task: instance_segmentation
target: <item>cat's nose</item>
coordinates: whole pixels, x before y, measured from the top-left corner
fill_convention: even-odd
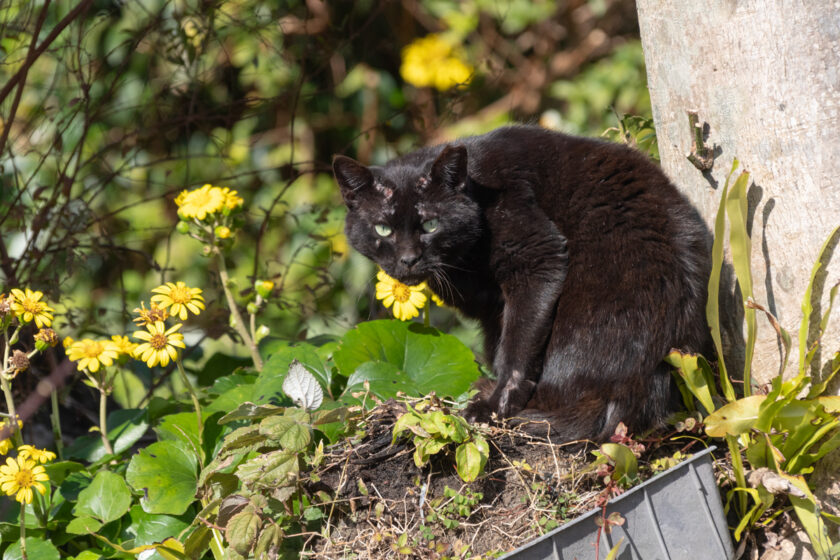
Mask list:
[[[407,267],[411,267],[415,264],[420,260],[421,253],[405,253],[401,255],[400,259],[400,263]]]

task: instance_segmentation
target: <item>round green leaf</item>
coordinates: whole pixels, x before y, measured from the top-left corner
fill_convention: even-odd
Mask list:
[[[763,395],[752,395],[727,404],[708,416],[704,421],[707,435],[714,437],[724,437],[728,435],[739,435],[750,431],[758,420],[761,404],[767,397]]]
[[[182,515],[194,500],[197,488],[198,464],[196,456],[182,441],[160,441],[146,447],[133,456],[126,472],[126,479],[134,490],[142,493],[141,504],[146,513],[160,513],[174,515]]]
[[[36,559],[39,560],[60,560],[60,553],[50,541],[39,538],[31,537],[25,538],[27,555],[30,560]],[[20,548],[20,542],[18,539],[6,549],[3,555],[3,560],[22,560],[23,557]]]
[[[334,355],[334,360],[339,372],[348,378],[348,392],[352,381],[357,390],[358,378],[351,378],[365,362],[383,362],[393,366],[389,371],[381,366],[376,366],[376,388],[388,386],[382,381],[397,381],[390,386],[400,385],[417,395],[435,391],[440,395],[456,396],[465,393],[480,374],[473,353],[455,337],[415,323],[408,323],[395,320],[379,320],[360,324],[345,335]],[[369,377],[369,371],[362,370]]]
[[[65,529],[68,534],[85,535],[99,531],[103,525],[102,522],[87,516],[83,516],[72,519],[67,525]]]
[[[119,518],[128,511],[131,503],[131,493],[122,476],[105,470],[97,473],[90,485],[79,493],[78,501],[73,513],[78,516],[88,516],[96,519],[105,524]]]
[[[349,396],[356,392],[364,391],[366,381],[372,393],[383,399],[394,398],[399,391],[412,395],[419,395],[421,391],[416,383],[404,373],[395,364],[379,361],[370,361],[361,364],[349,377],[345,391],[345,396]]]
[[[189,526],[192,515],[186,514],[178,517],[160,514],[151,514],[143,511],[142,507],[135,505],[130,510],[131,523],[127,529],[128,534],[133,536],[135,546],[146,545],[163,542],[166,538],[176,537]]]

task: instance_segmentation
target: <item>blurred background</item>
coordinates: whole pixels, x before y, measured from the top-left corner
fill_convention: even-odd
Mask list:
[[[0,292],[21,286],[44,291],[57,310],[55,327],[61,336],[107,336],[132,332],[131,312],[161,282],[180,280],[204,290],[209,309],[186,331],[188,345],[206,341],[191,357],[199,362],[215,347],[232,351],[221,291],[198,242],[176,233],[177,215],[173,199],[179,192],[209,183],[236,189],[245,200],[246,218],[228,259],[243,304],[255,279],[272,279],[278,289],[261,317],[275,337],[301,339],[327,333],[340,334],[358,322],[386,315],[372,297],[374,265],[349,249],[342,233],[344,210],[329,167],[333,154],[344,154],[375,165],[426,144],[444,142],[514,122],[536,123],[558,130],[634,143],[657,157],[634,2],[630,0],[472,0],[354,1],[62,0],[6,0],[0,4],[0,193]],[[155,386],[141,362],[113,393],[120,406],[129,407]],[[477,348],[476,328],[440,308],[431,321]],[[14,385],[24,395],[34,389],[38,375]]]

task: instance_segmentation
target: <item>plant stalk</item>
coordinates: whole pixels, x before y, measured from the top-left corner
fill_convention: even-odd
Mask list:
[[[50,395],[52,412],[50,417],[54,441],[58,457],[59,460],[63,460],[63,445],[61,428],[60,423],[60,415],[57,391],[54,387]]]
[[[24,502],[21,502],[20,527],[20,541],[21,555],[23,560],[28,560],[28,556],[27,556],[25,539],[26,539],[25,533],[26,519],[26,512],[25,508],[26,506]]]
[[[180,359],[175,360],[182,382],[189,393],[195,410],[197,420],[198,430],[199,444],[203,446],[203,419],[200,404],[194,388],[190,382],[184,369]]]
[[[109,455],[113,455],[114,451],[108,439],[107,424],[107,394],[104,388],[99,387],[100,394],[99,417],[99,426],[101,438],[106,451]]]
[[[222,286],[229,308],[234,320],[234,327],[248,348],[252,358],[254,365],[258,372],[262,371],[263,363],[254,340],[250,335],[229,287],[229,274],[224,260],[224,256],[216,249],[217,260],[219,265],[219,274]]]

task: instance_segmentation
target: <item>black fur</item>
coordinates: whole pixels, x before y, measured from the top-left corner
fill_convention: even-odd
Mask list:
[[[348,209],[346,232],[351,244],[392,276],[410,285],[424,280],[449,305],[480,321],[485,335],[485,352],[499,380],[480,384],[481,392],[465,411],[468,419],[489,419],[492,413],[548,421],[556,439],[607,439],[621,420],[635,433],[660,423],[673,407],[676,393],[663,357],[673,348],[697,352],[705,349],[709,338],[704,313],[709,267],[707,230],[696,212],[647,156],[621,145],[560,134],[535,127],[515,125],[451,144],[423,149],[370,169],[348,158],[336,155],[333,168]],[[438,229],[428,234],[421,224],[437,218]],[[373,228],[380,223],[393,231],[383,238]]]

